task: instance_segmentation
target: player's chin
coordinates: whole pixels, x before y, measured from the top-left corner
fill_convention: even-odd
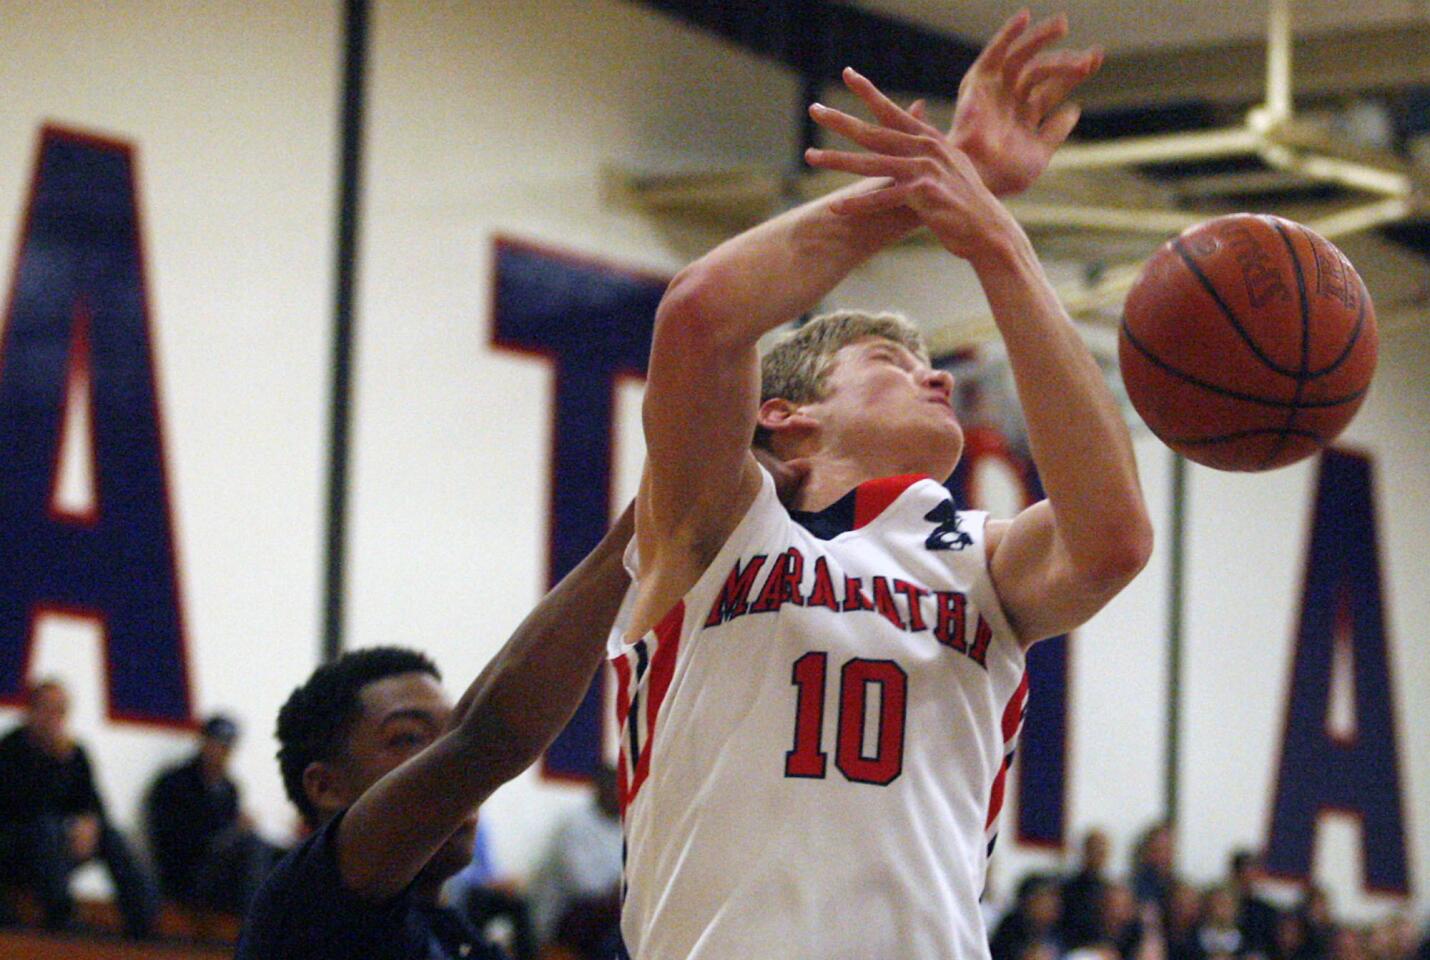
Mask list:
[[[964,435],[960,425],[956,419],[950,418],[944,422],[934,445],[945,462],[940,471],[934,471],[945,479],[952,474],[962,456],[964,445]]]

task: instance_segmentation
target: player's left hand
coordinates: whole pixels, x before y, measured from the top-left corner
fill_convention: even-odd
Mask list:
[[[1076,51],[1051,51],[1047,48],[1067,36],[1068,22],[1063,14],[1033,24],[1026,9],[1006,22],[963,76],[948,140],[969,157],[988,188],[997,196],[1013,195],[1027,189],[1044,172],[1054,153],[1076,126],[1081,109],[1066,98],[1099,69],[1105,56],[1099,47]]]
[[[878,123],[869,122],[821,104],[811,105],[810,115],[819,125],[865,148],[868,152],[809,149],[804,156],[811,165],[872,178],[888,178],[886,183],[866,192],[838,199],[830,208],[835,214],[865,216],[901,207],[911,208],[951,253],[975,262],[982,253],[995,250],[1000,240],[1020,236],[1021,228],[985,184],[970,157],[950,143],[937,128],[892,101],[868,80],[849,67],[844,72],[845,82],[867,105]]]

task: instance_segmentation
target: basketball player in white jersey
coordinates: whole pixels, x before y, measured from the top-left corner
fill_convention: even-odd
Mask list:
[[[813,118],[865,151],[810,151],[809,162],[871,179],[782,215],[725,243],[675,277],[658,311],[643,414],[649,455],[637,504],[636,578],[612,652],[623,724],[621,766],[627,852],[622,934],[634,960],[973,960],[989,953],[977,902],[1026,692],[1023,655],[1030,644],[1081,625],[1138,573],[1152,546],[1128,434],[1099,371],[1055,297],[1025,234],[994,195],[1026,188],[1077,121],[1066,95],[1098,66],[1100,53],[1047,53],[1067,27],[1061,18],[1031,27],[1025,13],[1006,23],[964,80],[952,131],[946,136],[850,71],[844,79],[875,115],[874,124],[815,105]],[[1007,347],[1047,499],[1007,521],[956,510],[942,484],[959,460],[963,438],[951,406],[952,377],[933,368],[914,328],[895,316],[844,314],[813,321],[766,357],[762,374],[757,338],[813,308],[850,270],[921,223],[976,271]],[[792,511],[785,510],[750,451],[751,436],[782,459],[806,461],[809,472]]]

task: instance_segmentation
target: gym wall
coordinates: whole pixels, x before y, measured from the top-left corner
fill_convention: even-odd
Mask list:
[[[667,276],[713,242],[709,232],[647,217],[602,200],[602,170],[698,170],[787,164],[795,152],[799,82],[783,69],[624,0],[383,3],[374,3],[367,94],[346,581],[348,647],[397,642],[429,651],[456,697],[545,590],[550,569],[554,362],[492,343],[497,238],[641,276]],[[246,726],[235,771],[264,830],[283,837],[296,822],[279,784],[270,733],[279,704],[318,662],[323,572],[343,9],[338,3],[17,2],[0,12],[0,260],[13,272],[43,125],[102,135],[132,146],[192,711],[231,710]],[[1195,880],[1218,878],[1232,845],[1265,846],[1270,831],[1318,474],[1315,460],[1264,476],[1230,476],[1192,467],[1188,474],[1179,854]],[[1423,324],[1386,333],[1376,386],[1344,442],[1371,457],[1410,899],[1365,892],[1359,830],[1347,816],[1322,816],[1313,871],[1348,917],[1430,902],[1430,685],[1426,685],[1430,585],[1422,545],[1430,539],[1430,444],[1423,427],[1430,334]],[[1069,852],[1088,826],[1108,828],[1121,866],[1134,835],[1164,809],[1170,454],[1144,433],[1136,446],[1160,543],[1146,574],[1071,642],[1064,838]],[[101,630],[95,618],[44,614],[36,620],[30,676],[62,675],[74,693],[76,727],[95,755],[105,793],[122,826],[136,826],[138,799],[154,769],[186,751],[188,734],[172,726],[117,721],[107,716]],[[925,248],[903,248],[867,266],[830,303],[901,307],[923,317],[979,302],[967,272]],[[517,874],[529,870],[557,813],[583,794],[530,770],[487,805],[499,859]],[[633,492],[641,464],[638,379],[615,386],[609,502],[618,510]],[[1010,808],[996,858],[996,882],[1006,888],[1025,870],[1061,865],[1066,852],[1020,841]],[[83,444],[67,444],[57,474],[78,512],[92,493]],[[1339,684],[1328,723],[1350,742],[1354,684]],[[4,728],[18,713],[0,706]]]

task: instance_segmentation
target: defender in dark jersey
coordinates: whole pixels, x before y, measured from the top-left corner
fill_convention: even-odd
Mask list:
[[[536,759],[574,712],[602,657],[605,640],[628,582],[620,558],[633,526],[629,509],[591,554],[540,602],[453,709],[441,688],[436,667],[418,652],[387,647],[353,652],[323,666],[289,697],[279,716],[280,762],[287,792],[316,832],[275,867],[250,909],[236,960],[432,960],[497,957],[457,915],[437,906],[437,890],[470,859],[477,807],[497,788]]]

